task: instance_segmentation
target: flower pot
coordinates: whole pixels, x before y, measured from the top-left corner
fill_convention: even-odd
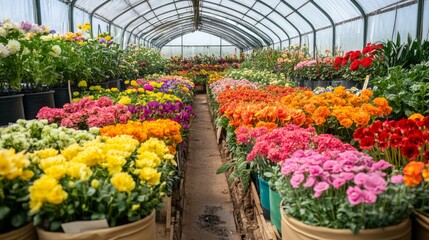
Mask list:
[[[269,190],[270,206],[270,220],[273,226],[274,225],[277,229],[281,234],[281,213],[280,215],[281,202],[282,198],[281,198],[280,194],[270,188]]]
[[[417,212],[415,212],[415,215],[413,219],[413,239],[419,240],[422,239],[429,239],[429,217],[428,215]]]
[[[288,216],[282,207],[281,212],[281,216],[282,240],[330,240],[334,239],[349,240],[366,240],[370,239],[385,240],[411,240],[411,221],[408,219],[396,225],[383,228],[369,229],[360,230],[358,233],[354,234],[348,229],[334,229],[323,227],[311,226],[303,223],[292,217]]]
[[[321,87],[325,88],[331,85],[331,81],[327,80],[317,80],[315,88],[317,87]]]
[[[16,120],[25,118],[23,100],[23,94],[16,94],[18,95],[2,96],[0,98],[0,126],[8,125],[10,123],[16,122]]]
[[[117,80],[112,80],[108,82],[108,88],[118,88],[116,89],[121,90],[121,80],[123,79],[115,79]]]
[[[270,203],[269,186],[267,181],[262,178],[258,175],[259,184],[260,194],[260,201],[262,206],[263,212],[263,214],[266,219],[270,219]]]
[[[6,233],[0,234],[0,239],[9,240],[36,240],[38,239],[37,236],[35,227],[34,227],[32,222],[29,223],[19,228],[12,231]]]
[[[55,103],[54,96],[55,91],[51,90],[52,91],[37,93],[32,93],[24,94],[23,101],[25,116],[27,120],[34,119],[36,118],[38,112],[42,107],[47,106],[52,108],[55,107]]]
[[[336,79],[331,81],[331,85],[332,87],[336,87],[341,85],[345,87],[347,89],[349,89],[353,87],[360,88],[362,87],[362,83],[360,82],[353,81],[344,79]]]
[[[310,89],[314,89],[315,81],[310,80],[306,79],[307,80],[303,80],[303,87],[306,87]]]
[[[65,233],[57,232],[50,232],[37,228],[37,232],[40,240],[151,240],[156,239],[156,235],[155,210],[150,215],[143,219],[136,222],[131,223],[124,225],[114,227],[105,229],[93,230],[80,233],[69,234]]]
[[[55,88],[54,91],[55,91],[54,95],[55,107],[58,108],[62,108],[66,103],[70,103],[70,100],[68,88]]]

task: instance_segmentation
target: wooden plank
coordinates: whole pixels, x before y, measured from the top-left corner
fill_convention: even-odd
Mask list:
[[[170,206],[172,205],[171,202],[171,197],[166,197],[164,203],[165,201],[166,209],[167,207],[166,216],[166,231],[169,231],[170,230],[171,222],[172,207]]]
[[[251,182],[251,186],[252,198],[255,204],[256,209],[258,216],[257,215],[259,225],[262,233],[266,238],[268,240],[274,240],[273,236],[269,228],[270,223],[268,224],[263,215],[263,211],[261,205],[258,194],[257,193],[256,188],[253,183],[254,182]],[[260,222],[259,220],[260,218]]]

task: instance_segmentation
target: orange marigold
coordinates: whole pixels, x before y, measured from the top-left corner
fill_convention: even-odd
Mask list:
[[[418,113],[415,113],[413,114],[409,117],[407,118],[410,120],[414,120],[414,121],[416,120],[423,121],[424,117],[424,116]]]
[[[413,161],[407,164],[403,170],[404,176],[404,181],[406,185],[412,187],[416,186],[420,183],[422,179],[422,175],[421,174],[424,167],[424,163],[423,162],[419,162]]]

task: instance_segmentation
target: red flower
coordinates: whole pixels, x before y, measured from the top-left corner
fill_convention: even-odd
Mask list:
[[[383,123],[381,121],[377,120],[378,121],[373,122],[371,126],[370,127],[371,130],[375,132],[380,132],[382,131]]]
[[[373,148],[373,147],[375,143],[375,141],[373,137],[371,137],[367,136],[367,137],[362,138],[360,142],[360,147],[361,149],[365,149],[369,150],[369,149]]]
[[[371,66],[373,61],[372,57],[365,57],[367,58],[363,58],[361,62],[361,65],[364,67],[369,67]]]
[[[381,132],[380,131],[379,137],[379,141],[387,141],[389,139],[390,135],[391,135],[389,131],[385,130]]]
[[[361,63],[360,61],[356,59],[356,60],[353,61],[350,66],[350,70],[352,71],[356,71],[359,67],[359,66]]]
[[[407,142],[408,142],[415,145],[420,146],[424,143],[424,140],[422,135],[416,134],[412,134],[408,136],[408,138]]]
[[[429,162],[429,150],[425,151],[424,156],[424,160],[425,158],[426,162]]]
[[[428,130],[429,128],[429,116],[426,116],[423,120],[423,124]]]
[[[409,160],[413,160],[420,155],[420,152],[417,146],[418,145],[412,144],[405,144],[405,145],[401,147],[401,154],[408,158]]]
[[[350,54],[350,61],[353,61],[357,59],[361,56],[361,52],[358,50],[353,52]]]
[[[147,64],[144,60],[141,64],[142,67],[145,67]]]
[[[341,66],[345,66],[348,62],[348,58],[343,58],[341,62]]]
[[[379,143],[378,141],[378,148],[383,151],[384,150],[389,146],[388,142],[384,141],[380,141]]]
[[[339,70],[340,69],[343,58],[341,57],[337,57],[336,59],[335,57],[334,66],[335,70]]]
[[[393,134],[390,138],[390,145],[395,148],[398,147],[400,147],[402,144],[402,138],[401,136],[397,134]]]
[[[353,135],[353,138],[356,140],[360,140],[365,136],[364,132],[364,128],[363,127],[359,127],[358,130],[357,128]]]

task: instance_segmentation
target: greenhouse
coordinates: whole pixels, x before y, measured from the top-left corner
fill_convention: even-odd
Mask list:
[[[9,240],[212,240],[318,240],[342,239],[429,240],[429,2],[424,0],[173,0],[1,0],[0,15],[0,239]]]

